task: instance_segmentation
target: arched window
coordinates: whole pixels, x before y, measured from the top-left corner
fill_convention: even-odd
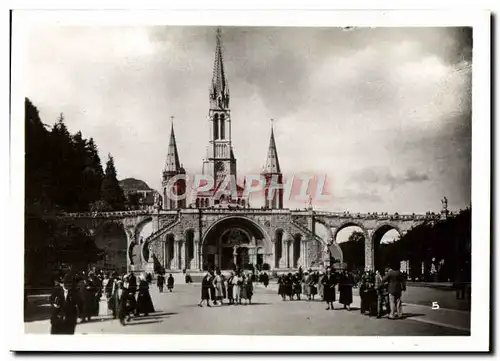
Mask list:
[[[196,204],[196,208],[199,208],[200,206],[200,200],[201,199],[197,198],[195,204]]]
[[[217,114],[215,114],[213,118],[213,134],[214,140],[217,140],[219,137],[219,115]]]
[[[221,139],[225,139],[225,119],[224,114],[221,114],[220,117],[220,135]]]

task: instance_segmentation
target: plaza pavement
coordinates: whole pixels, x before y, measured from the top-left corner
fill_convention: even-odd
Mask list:
[[[405,336],[468,335],[470,326],[470,312],[446,309],[433,310],[428,306],[408,304],[404,306],[405,319],[400,320],[378,319],[361,315],[359,311],[359,296],[354,295],[354,302],[352,311],[343,310],[337,302],[335,311],[325,311],[325,304],[319,301],[312,302],[304,301],[282,301],[277,294],[275,284],[271,284],[267,289],[257,283],[252,305],[225,306],[208,308],[197,306],[200,296],[200,284],[176,285],[173,293],[160,293],[154,284],[150,289],[156,312],[146,317],[135,318],[125,326],[108,316],[95,318],[89,323],[77,324],[76,334],[163,334],[224,335],[289,335],[350,336],[356,335],[369,336],[381,335],[394,336]],[[32,322],[25,322],[25,333],[48,334],[50,325],[46,319]]]

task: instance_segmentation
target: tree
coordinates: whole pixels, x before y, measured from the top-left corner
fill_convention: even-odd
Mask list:
[[[49,159],[47,151],[50,145],[49,133],[42,122],[40,118],[38,110],[27,97],[25,99],[25,196],[26,211],[30,212],[41,212],[52,207],[51,194],[50,189],[51,183],[51,179]]]
[[[56,233],[58,246],[57,256],[59,262],[70,265],[72,269],[86,269],[91,264],[100,260],[103,254],[103,250],[99,249],[96,245],[93,239],[84,232],[82,228],[72,225],[64,227],[60,227]]]
[[[135,192],[132,192],[128,194],[127,200],[128,208],[132,210],[134,210],[138,208],[140,203],[141,196],[139,193]]]
[[[453,279],[457,270],[463,268],[470,273],[471,237],[471,208],[464,209],[457,214],[444,220],[433,223],[428,222],[417,226],[409,231],[396,243],[400,260],[410,260],[411,268],[411,273],[413,277],[421,277],[421,263],[429,263],[433,257],[438,261],[445,259],[446,279]]]
[[[349,235],[348,241],[353,242],[360,242],[364,243],[365,239],[365,236],[363,232],[359,231],[353,231],[350,236]]]
[[[97,200],[99,201],[92,202],[89,207],[89,210],[92,212],[107,212],[112,210],[111,206],[105,201],[101,200]]]
[[[108,203],[112,209],[116,211],[120,210],[124,210],[125,202],[125,197],[122,189],[119,185],[117,178],[116,169],[115,169],[113,157],[109,154],[104,178],[102,182],[101,193],[102,199]]]
[[[347,263],[347,269],[364,269],[365,257],[364,250],[365,236],[363,232],[357,231],[352,232],[347,241],[339,244],[342,250],[344,258],[344,262]]]
[[[94,142],[93,138],[90,138],[86,144],[86,158],[85,167],[83,171],[83,176],[87,189],[87,200],[89,204],[97,201],[101,199],[101,190],[102,182],[104,177],[104,173],[102,167],[100,158],[98,154],[98,150],[97,146]]]

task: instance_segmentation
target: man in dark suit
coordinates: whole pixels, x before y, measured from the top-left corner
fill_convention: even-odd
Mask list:
[[[137,279],[133,272],[134,271],[130,271],[128,278],[128,287],[127,291],[130,302],[132,303],[131,307],[135,310],[134,313],[135,316],[138,316],[136,297],[135,295],[137,290]]]
[[[327,267],[326,271],[326,275],[323,278],[321,282],[324,288],[324,300],[327,304],[327,306],[326,310],[334,310],[334,306],[333,303],[335,300],[335,285],[337,282],[335,275],[332,272],[331,267]]]
[[[382,280],[382,284],[388,283],[388,288],[390,307],[390,312],[389,319],[401,318],[403,314],[402,313],[402,302],[401,300],[402,292],[406,290],[406,281],[403,274],[399,271],[399,266],[389,270],[386,274]]]
[[[77,322],[78,313],[82,308],[81,300],[77,291],[75,288],[74,282],[72,276],[66,275],[62,283],[54,288],[50,297],[50,301],[52,309],[51,324],[50,334],[74,334]]]

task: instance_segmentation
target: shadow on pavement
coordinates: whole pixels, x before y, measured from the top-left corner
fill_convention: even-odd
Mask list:
[[[163,313],[154,313],[150,314],[147,316],[134,316],[134,319],[137,320],[144,320],[155,319],[168,318],[168,316],[175,315],[179,314],[176,312],[165,312]]]
[[[140,325],[151,324],[160,323],[163,321],[161,320],[148,320],[141,322],[137,322],[133,321],[125,324],[127,326],[133,326]]]
[[[403,313],[402,317],[401,318],[401,319],[405,319],[413,317],[424,316],[425,316],[425,314],[417,313]]]

